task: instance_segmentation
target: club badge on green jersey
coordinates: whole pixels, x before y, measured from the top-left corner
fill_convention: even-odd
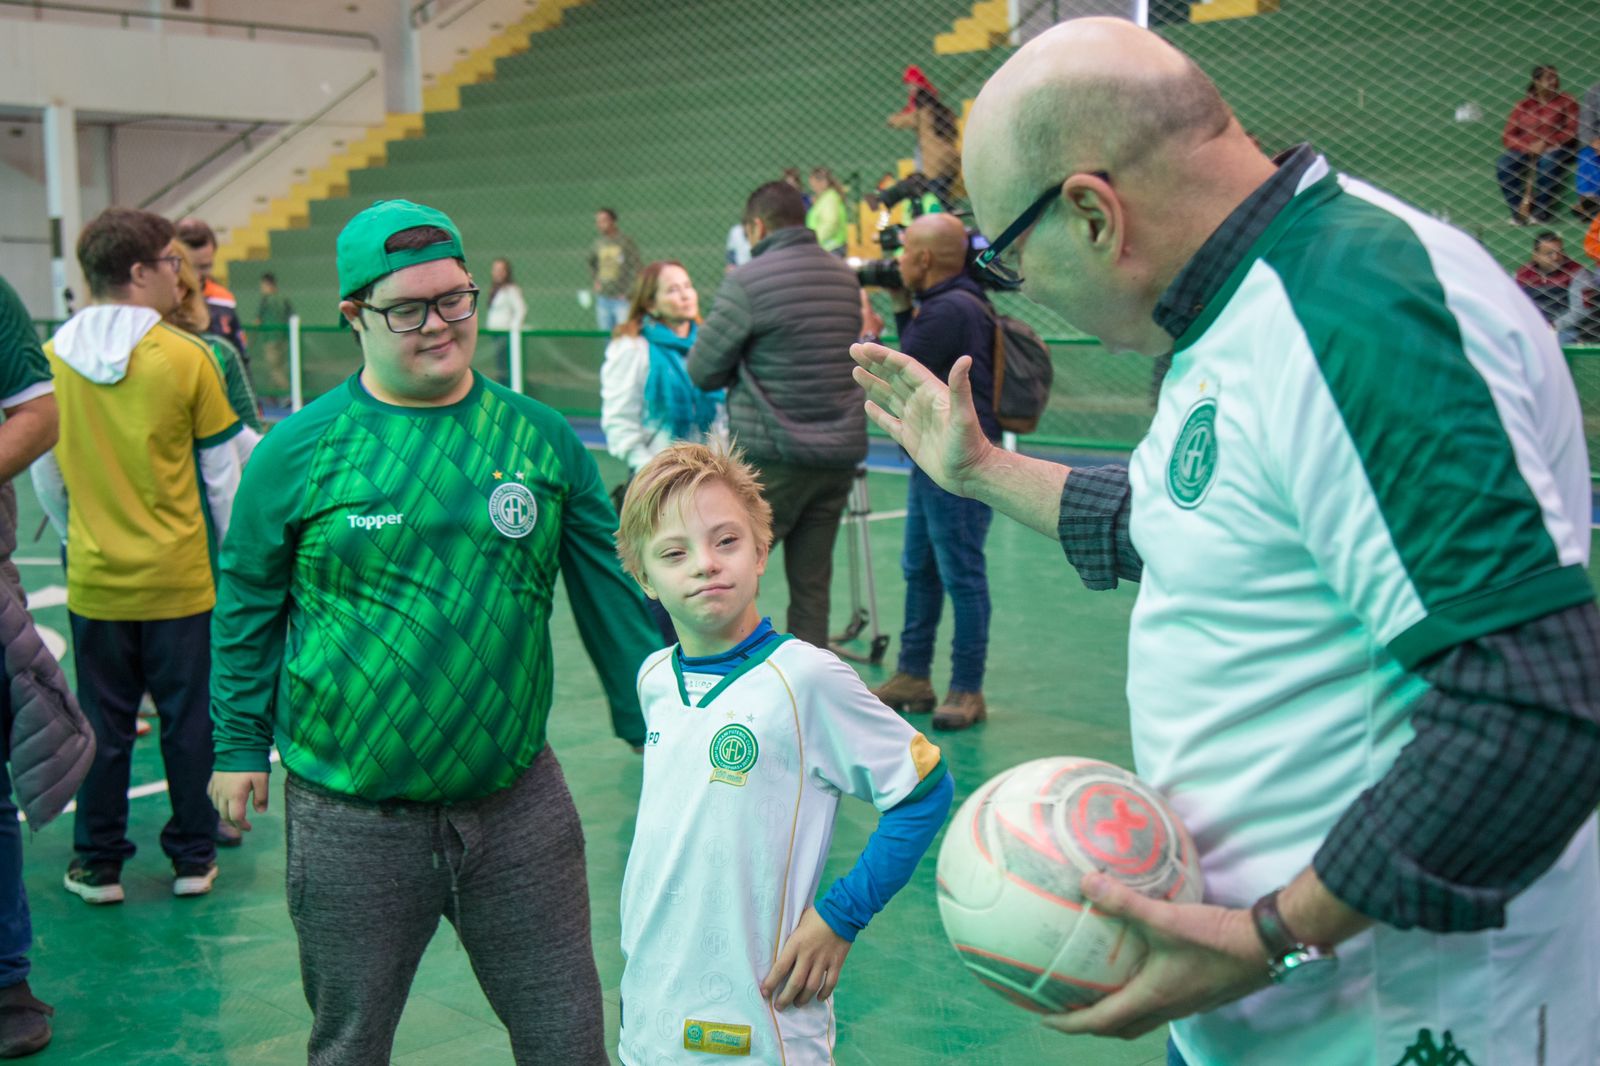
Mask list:
[[[519,539],[525,537],[533,530],[537,517],[537,502],[532,492],[522,483],[526,475],[518,471],[514,481],[502,481],[504,474],[497,470],[494,474],[495,479],[502,482],[496,486],[488,498],[488,511],[492,522],[498,531],[510,538]]]
[[[1193,509],[1202,502],[1215,479],[1218,457],[1216,426],[1217,400],[1207,396],[1195,403],[1189,410],[1169,458],[1167,481],[1170,497],[1182,508]]]
[[[741,787],[746,784],[748,774],[757,762],[759,748],[754,732],[742,724],[728,724],[719,729],[712,739],[709,750],[709,757],[713,769],[710,780]]]

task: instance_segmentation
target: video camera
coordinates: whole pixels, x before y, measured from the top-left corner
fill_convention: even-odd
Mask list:
[[[1015,291],[1021,287],[1022,278],[996,260],[985,269],[975,267],[975,259],[990,246],[990,241],[976,229],[968,225],[966,263],[968,276],[990,291]],[[905,286],[896,258],[885,257],[876,259],[853,261],[861,286],[903,290]],[[898,252],[903,246],[904,225],[888,225],[880,229],[878,235],[880,248],[886,253]]]

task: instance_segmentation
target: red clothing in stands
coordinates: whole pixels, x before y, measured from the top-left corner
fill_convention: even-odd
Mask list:
[[[1573,146],[1577,140],[1579,105],[1571,95],[1561,93],[1542,103],[1531,95],[1522,99],[1512,110],[1505,125],[1502,138],[1504,146],[1511,151],[1531,153],[1534,142],[1541,141],[1546,149],[1553,146]]]

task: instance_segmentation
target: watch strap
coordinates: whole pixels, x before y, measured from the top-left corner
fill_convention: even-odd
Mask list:
[[[1278,889],[1265,894],[1252,905],[1251,914],[1256,931],[1267,952],[1269,959],[1274,961],[1301,949],[1304,945],[1289,929],[1278,906],[1278,898],[1282,890]]]

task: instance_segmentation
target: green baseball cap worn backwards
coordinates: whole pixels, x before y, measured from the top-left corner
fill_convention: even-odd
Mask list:
[[[393,272],[410,266],[445,258],[465,258],[460,233],[449,217],[439,210],[409,201],[396,199],[378,201],[352,218],[339,233],[336,243],[336,260],[340,297],[345,298]],[[385,243],[396,233],[419,226],[435,226],[450,234],[450,239],[415,249],[409,248],[391,252],[385,250]]]

